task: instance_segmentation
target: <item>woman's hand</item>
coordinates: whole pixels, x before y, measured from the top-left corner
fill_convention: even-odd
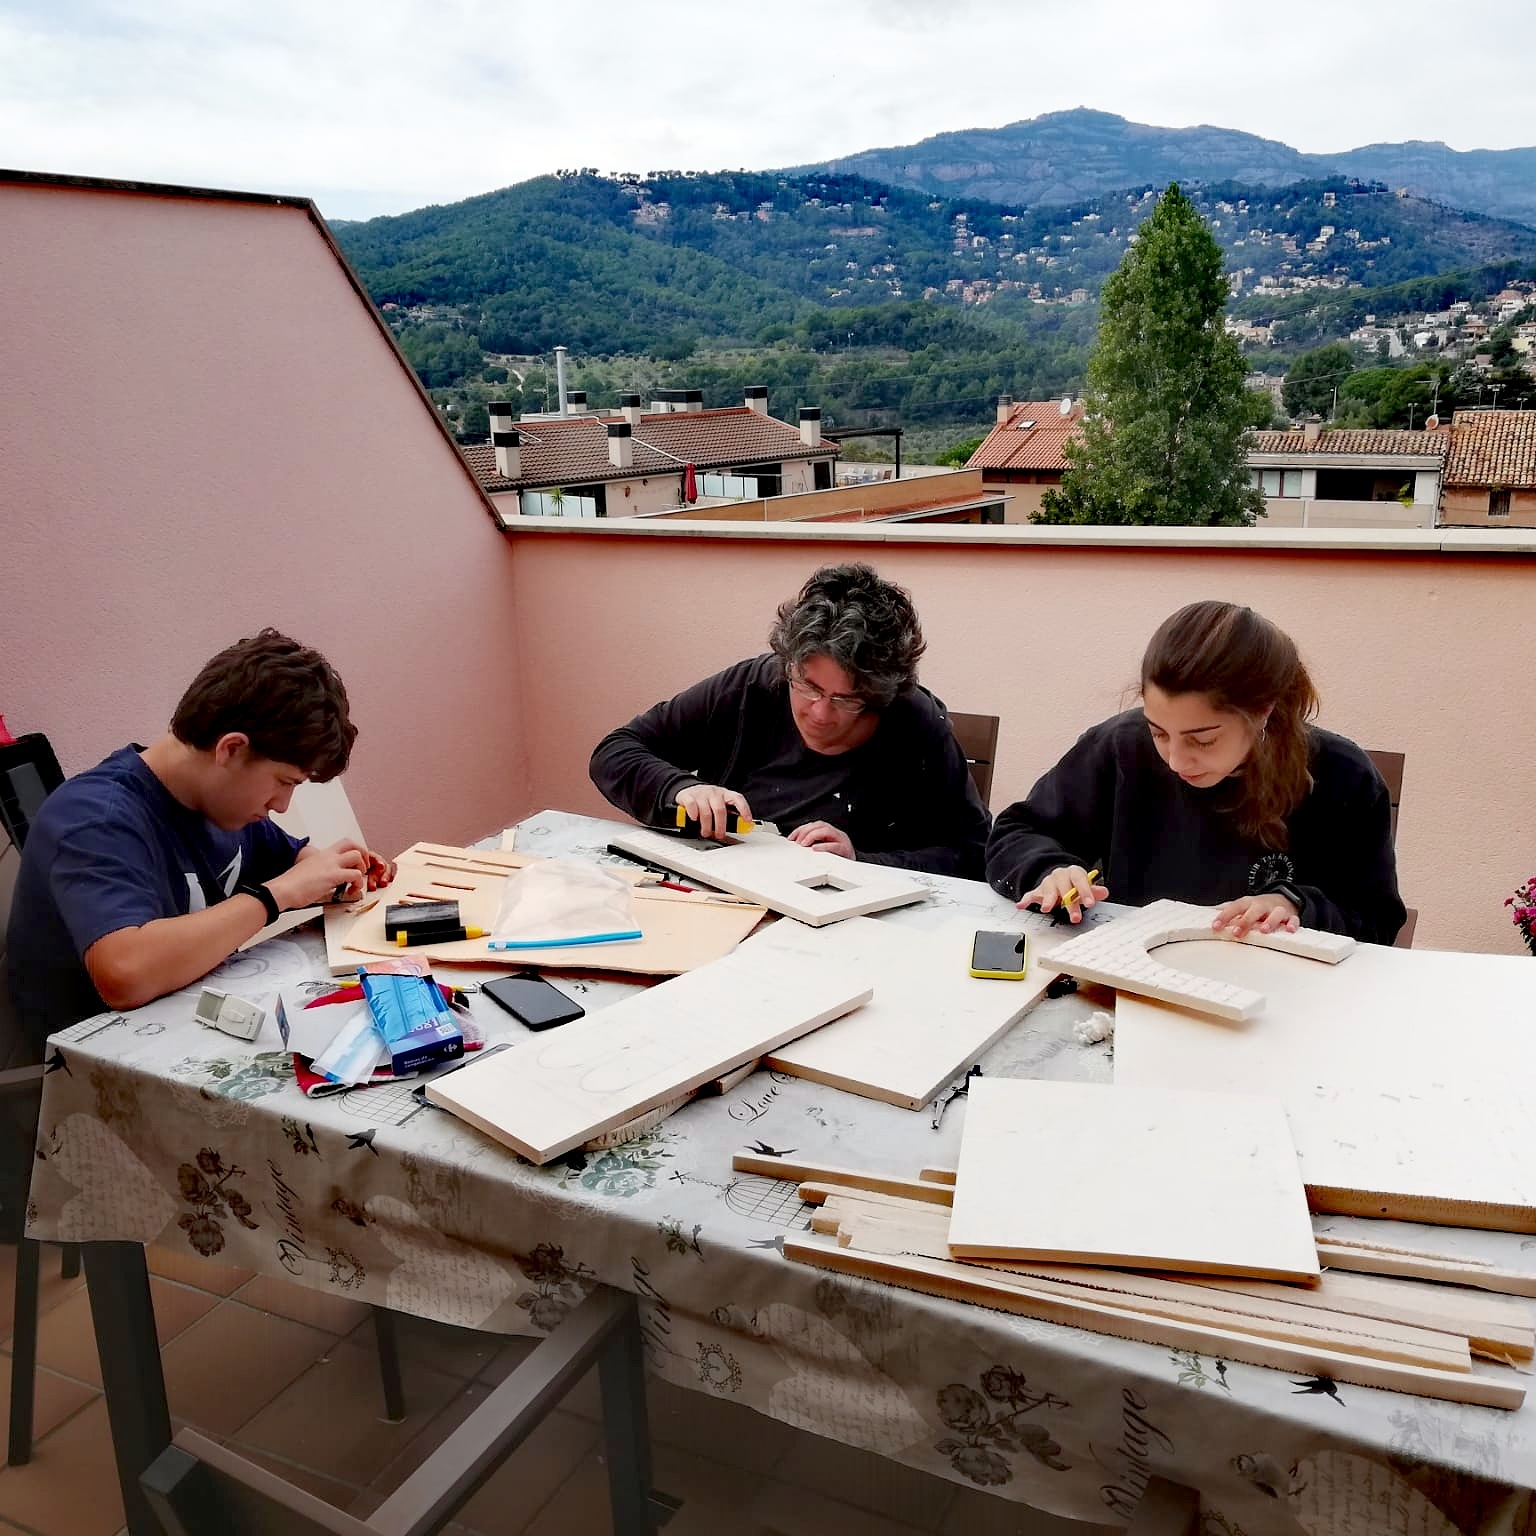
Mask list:
[[[1108,897],[1108,887],[1090,881],[1089,871],[1080,866],[1062,866],[1046,875],[1033,890],[1023,894],[1016,904],[1020,910],[1035,905],[1043,913],[1048,913],[1059,905],[1064,906],[1072,923],[1081,923],[1083,910]]]
[[[1230,900],[1219,908],[1212,923],[1212,928],[1239,939],[1251,931],[1270,933],[1279,931],[1294,932],[1299,926],[1300,914],[1290,900],[1276,892]]]
[[[829,853],[851,860],[857,858],[849,837],[838,828],[825,821],[815,821],[796,828],[789,834],[788,840],[810,849]]]
[[[699,823],[700,835],[705,838],[722,838],[727,835],[727,811],[733,808],[741,819],[753,820],[747,800],[738,793],[717,785],[699,784],[690,786],[678,792],[675,803],[686,811],[688,816]]]

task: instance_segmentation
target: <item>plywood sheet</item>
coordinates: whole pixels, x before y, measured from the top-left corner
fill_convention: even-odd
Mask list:
[[[434,963],[493,965],[504,969],[534,966],[546,969],[615,970],[645,975],[676,975],[727,955],[766,915],[765,907],[730,899],[638,887],[634,898],[642,939],[602,945],[551,946],[513,951],[492,951],[486,938],[413,948]],[[467,926],[493,927],[507,873],[539,861],[530,855],[417,843],[399,857],[396,881],[385,890],[372,894],[354,916],[345,908],[327,909],[327,950],[332,972],[353,969],[368,956],[400,953],[384,934],[386,905],[412,896],[458,900]],[[644,878],[643,871],[614,868],[614,873],[636,883]]]
[[[1263,1007],[1263,994],[1234,982],[1180,971],[1170,955],[1154,955],[1152,951],[1181,941],[1198,940],[1234,943],[1250,948],[1260,948],[1335,965],[1357,947],[1351,938],[1310,929],[1270,933],[1251,932],[1241,939],[1217,938],[1210,926],[1217,910],[1163,899],[1045,949],[1041,960],[1068,974],[1226,1019],[1241,1020],[1255,1016]]]
[[[1017,981],[981,980],[967,974],[975,922],[952,922],[925,931],[860,916],[828,928],[810,931],[808,946],[797,937],[796,944],[857,962],[879,980],[874,999],[860,1009],[770,1054],[767,1064],[777,1070],[911,1109],[922,1107],[973,1063],[1041,998],[1056,973],[1031,958],[1026,976]],[[767,931],[764,943],[775,944],[774,930]]]
[[[914,903],[928,895],[925,887],[900,870],[806,849],[784,838],[760,833],[733,844],[715,847],[639,829],[614,836],[612,846],[646,861],[679,872],[719,889],[755,901],[812,927]]]
[[[872,995],[872,980],[843,963],[806,959],[786,976],[782,954],[750,939],[727,957],[459,1070],[427,1086],[428,1097],[539,1164],[702,1085],[862,1003]]]
[[[1317,1209],[1518,1231],[1536,1230],[1536,1140],[1529,1133],[1528,1086],[1536,1069],[1536,967],[1523,958],[1360,946],[1345,965],[1326,969],[1282,955],[1219,942],[1182,944],[1177,963],[1203,976],[1264,991],[1270,1003],[1262,1019],[1225,1024],[1186,1010],[1122,995],[1117,1006],[1115,1081],[1123,1086],[1177,1086],[1227,1091],[1261,1083],[1285,1103],[1306,1183]]]
[[[1279,1100],[1258,1095],[1210,1094],[1173,1089],[1129,1089],[1087,1084],[980,1078],[970,1085],[949,1236],[950,1250],[958,1257],[1032,1259],[1314,1281],[1320,1270],[1296,1157]]]

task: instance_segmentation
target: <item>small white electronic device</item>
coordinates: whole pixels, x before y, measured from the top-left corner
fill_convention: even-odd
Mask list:
[[[244,1040],[253,1040],[259,1034],[266,1017],[266,1010],[254,1004],[216,988],[204,987],[195,1008],[195,1016],[203,1024]]]

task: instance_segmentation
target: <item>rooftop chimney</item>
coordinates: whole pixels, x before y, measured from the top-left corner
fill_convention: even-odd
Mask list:
[[[768,391],[766,386],[755,385],[746,387],[744,393],[744,402],[747,408],[760,415],[766,416],[768,412]]]
[[[619,408],[626,422],[632,427],[639,425],[642,413],[642,396],[637,393],[624,393],[619,396]]]
[[[503,477],[514,480],[521,479],[520,447],[522,434],[515,428],[509,427],[498,429],[493,421],[491,439],[495,455],[497,471]]]
[[[1304,444],[1309,445],[1318,442],[1323,428],[1321,419],[1314,417],[1305,423],[1303,429],[1303,436]]]
[[[701,389],[691,389],[682,392],[682,400],[681,409],[689,413],[702,412],[703,408],[703,394]]]
[[[579,415],[587,413],[587,394],[583,391],[572,391],[568,396],[568,405],[567,410],[568,414]]]
[[[658,389],[653,392],[651,407],[652,413],[668,413],[681,408],[685,392],[672,389]]]
[[[800,435],[802,443],[809,447],[817,447],[821,445],[821,409],[817,407],[802,407],[799,412]]]
[[[1008,394],[1002,394],[998,397],[996,415],[996,425],[1001,426],[1006,425],[1013,407],[1014,401],[1012,396]]]
[[[556,363],[557,385],[557,413],[562,416],[567,415],[566,380],[566,365],[567,349],[563,346],[555,346],[554,351]]]
[[[631,468],[633,463],[633,451],[632,428],[629,422],[610,422],[607,426],[607,443],[609,459],[612,466],[621,469]]]

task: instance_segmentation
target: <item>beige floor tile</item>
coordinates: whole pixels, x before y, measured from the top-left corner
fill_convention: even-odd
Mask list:
[[[98,1387],[101,1382],[99,1361],[87,1291],[80,1290],[39,1318],[38,1361],[57,1372]],[[163,1347],[217,1305],[217,1298],[207,1293],[151,1275],[150,1280],[158,1340]]]
[[[213,1435],[231,1435],[324,1355],[341,1346],[333,1336],[309,1326],[250,1309],[225,1299],[162,1349],[170,1411]]]
[[[743,1530],[762,1536],[907,1536],[924,1528],[865,1510],[802,1487],[774,1479],[767,1479],[759,1487],[742,1524]]]
[[[34,1377],[33,1437],[34,1444],[99,1394],[89,1386],[66,1378],[39,1366]],[[9,1355],[0,1355],[0,1442],[8,1435],[11,1374],[11,1359]]]
[[[474,1529],[497,1533],[518,1533],[537,1521],[541,1512],[580,1466],[597,1460],[598,1429],[588,1421],[557,1409],[550,1414],[472,1497],[459,1513],[460,1520]],[[602,1519],[607,1522],[606,1488],[604,1484]],[[579,1536],[582,1527],[571,1526],[568,1536]],[[606,1534],[610,1528],[606,1523],[593,1528]]]
[[[251,1278],[251,1272],[204,1258],[188,1249],[151,1246],[145,1251],[150,1272],[188,1284],[216,1295],[228,1296]]]
[[[940,1529],[941,1536],[1122,1536],[1123,1529],[1072,1520],[1050,1514],[1021,1503],[997,1497],[978,1488],[956,1485],[956,1496]]]
[[[493,1369],[509,1336],[447,1324],[396,1311],[394,1319],[402,1362],[416,1362],[466,1381],[482,1376]],[[374,1327],[371,1316],[352,1330],[349,1341],[373,1347]]]
[[[891,1519],[926,1529],[937,1529],[954,1499],[956,1488],[951,1482],[822,1436],[796,1431],[793,1444],[772,1470],[775,1478],[799,1488],[805,1488]]]
[[[124,1523],[104,1400],[98,1399],[36,1444],[33,1461],[25,1467],[0,1469],[0,1515],[42,1536],[112,1536]]]
[[[652,1377],[647,1380],[647,1400],[652,1443],[672,1445],[691,1453],[757,1473],[768,1473],[796,1442],[797,1430],[739,1403],[707,1393],[689,1391]]]
[[[369,1482],[440,1414],[463,1386],[454,1377],[408,1362],[405,1372],[407,1418],[395,1424],[385,1420],[376,1357],[372,1351],[348,1341],[311,1366],[234,1432],[230,1444],[257,1448],[359,1488]]]
[[[71,1280],[64,1280],[59,1273],[60,1250],[56,1245],[44,1244],[42,1251],[39,1281],[39,1316],[43,1315],[84,1288],[83,1273]],[[0,1339],[7,1348],[13,1331],[15,1265],[17,1250],[14,1245],[0,1245]]]
[[[242,1304],[318,1328],[339,1336],[348,1334],[371,1317],[371,1309],[367,1304],[272,1276],[258,1275],[248,1280],[233,1294]]]

